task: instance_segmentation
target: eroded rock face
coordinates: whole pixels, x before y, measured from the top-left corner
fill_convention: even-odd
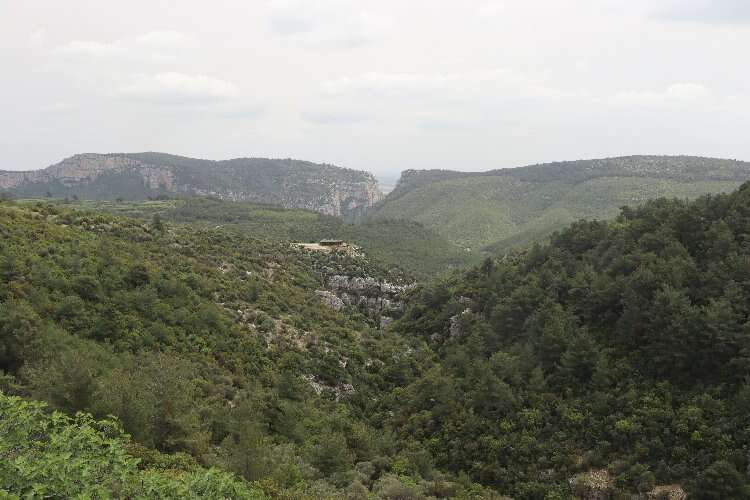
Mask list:
[[[670,485],[657,485],[645,495],[648,500],[687,500],[688,496],[687,494],[681,486],[676,484]]]
[[[354,394],[356,391],[352,384],[344,383],[340,383],[336,385],[331,385],[322,381],[317,377],[311,374],[303,375],[302,378],[307,381],[311,388],[319,395],[327,391],[333,393],[337,401],[342,397]]]
[[[345,215],[349,213],[353,213],[361,209],[371,207],[383,199],[383,195],[378,186],[377,182],[372,177],[359,182],[337,183],[330,191],[324,203],[317,210],[324,214],[338,216]]]
[[[42,171],[37,171],[33,172],[0,172],[0,189],[7,190],[13,189],[26,182],[31,183],[37,182],[45,177]]]
[[[324,304],[333,309],[337,311],[342,310],[345,306],[344,301],[331,292],[326,290],[316,290],[315,293],[321,300]]]
[[[175,187],[174,173],[166,167],[151,165],[130,158],[115,156],[93,155],[77,155],[47,169],[47,174],[53,179],[69,187],[94,181],[106,173],[120,173],[128,171],[135,171],[142,177],[146,186],[151,189],[158,189],[162,187],[168,191],[173,191]]]
[[[449,339],[456,339],[464,336],[464,319],[471,314],[471,308],[467,308],[460,313],[461,314],[454,315],[449,318]]]
[[[175,191],[175,177],[172,171],[166,167],[146,164],[142,162],[124,157],[103,155],[85,154],[72,157],[43,170],[26,172],[0,172],[0,188],[12,190],[30,184],[58,184],[70,188],[91,183],[95,181],[105,174],[116,174],[131,171],[135,172],[142,177],[145,187],[155,190],[162,189],[169,191]]]
[[[385,311],[402,309],[404,304],[399,298],[400,294],[414,285],[398,285],[368,277],[352,277],[341,275],[335,275],[328,278],[328,289],[341,298],[346,306],[364,306],[374,315],[379,315]]]
[[[572,489],[573,498],[580,500],[607,500],[611,498],[614,487],[614,477],[605,469],[598,469],[578,474],[569,479],[569,483]],[[686,500],[689,496],[679,484],[672,484],[670,485],[657,485],[652,487],[649,491],[638,493],[633,493],[627,497],[633,500]]]
[[[450,320],[449,329],[449,334],[451,339],[456,338],[463,336],[463,328],[461,322],[460,315],[455,315],[450,317],[449,322]]]
[[[168,193],[215,197],[227,200],[277,204],[284,207],[307,209],[334,216],[344,216],[356,214],[378,203],[384,197],[375,178],[370,173],[302,161],[250,158],[222,161],[200,160],[156,153],[134,154],[83,154],[74,156],[42,170],[26,172],[0,172],[0,190],[28,195],[78,196],[84,198],[107,199],[118,197],[126,199],[143,199],[152,195]]]
[[[344,275],[333,275],[328,278],[326,291],[315,291],[325,303],[336,310],[340,310],[347,306],[364,308],[370,317],[377,319],[381,329],[389,324],[394,314],[403,310],[404,304],[400,297],[403,292],[415,286],[415,284],[399,285],[383,280],[377,280],[371,277],[352,277]],[[340,302],[334,301],[331,296],[338,298]]]
[[[597,470],[592,470],[575,476],[569,480],[572,488],[574,497],[583,500],[605,500],[609,498],[614,482],[612,477],[606,469],[601,469]]]

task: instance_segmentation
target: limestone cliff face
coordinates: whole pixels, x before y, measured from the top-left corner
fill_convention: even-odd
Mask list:
[[[8,171],[0,172],[0,188],[8,190],[19,189],[30,185],[59,184],[68,188],[73,188],[90,184],[106,174],[119,174],[129,172],[137,173],[144,180],[144,186],[150,189],[158,189],[162,186],[168,190],[173,191],[175,187],[174,180],[174,174],[166,167],[145,164],[136,160],[118,156],[86,154],[82,154],[66,159],[59,163],[42,170],[25,172],[14,172]]]
[[[42,182],[47,179],[43,171],[33,171],[31,172],[0,172],[0,189],[5,190],[12,190],[25,183],[31,183]]]
[[[360,209],[371,207],[383,199],[383,195],[379,188],[376,180],[369,173],[367,178],[361,181],[338,183],[334,184],[329,191],[329,195],[323,204],[316,210],[326,214],[339,216],[354,212]]]
[[[404,304],[402,294],[416,285],[414,283],[404,284],[396,284],[370,277],[355,277],[343,275],[333,275],[328,278],[325,290],[316,291],[316,293],[326,305],[336,310],[341,310],[347,306],[364,308],[370,317],[377,319],[382,328],[392,320],[394,315],[398,315],[403,310]]]
[[[42,170],[26,172],[0,172],[0,190],[21,195],[42,195],[49,193],[55,196],[76,195],[83,198],[104,199],[119,197],[127,199],[141,199],[161,193],[218,197],[229,200],[276,204],[288,208],[303,208],[335,216],[344,216],[364,211],[384,198],[375,179],[370,173],[303,161],[248,158],[223,161],[208,161],[156,153],[134,154],[83,154],[74,156]]]

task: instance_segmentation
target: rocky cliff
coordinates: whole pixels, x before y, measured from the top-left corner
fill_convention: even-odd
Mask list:
[[[0,190],[22,196],[75,196],[94,199],[141,199],[161,194],[211,196],[228,200],[275,204],[290,208],[303,208],[335,216],[345,216],[360,213],[381,200],[383,196],[374,177],[369,173],[322,164],[286,159],[243,158],[223,161],[201,160],[158,153],[140,153],[136,154],[83,154],[74,156],[42,170],[25,172],[0,171]]]
[[[369,277],[361,277],[341,275],[328,276],[325,290],[319,290],[315,292],[327,306],[339,311],[347,307],[357,307],[366,312],[368,316],[377,320],[380,327],[385,327],[395,316],[399,316],[404,306],[402,298],[402,293],[414,287],[414,283],[406,283],[398,284]]]

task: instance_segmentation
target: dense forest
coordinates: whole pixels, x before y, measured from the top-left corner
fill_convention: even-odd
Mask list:
[[[0,205],[0,388],[4,392],[47,402],[51,408],[73,415],[81,410],[100,420],[111,414],[140,448],[130,451],[148,471],[153,460],[150,450],[191,458],[183,468],[182,458],[166,468],[190,471],[196,467],[221,467],[252,483],[252,488],[276,498],[360,498],[369,494],[391,499],[399,495],[483,497],[488,491],[464,477],[427,468],[422,476],[404,465],[415,451],[402,447],[384,427],[390,413],[384,402],[393,389],[411,380],[430,355],[426,349],[410,347],[407,340],[369,326],[367,318],[357,309],[340,313],[327,309],[313,293],[327,268],[348,274],[390,274],[369,260],[358,256],[304,252],[286,243],[255,239],[227,230],[167,225],[157,217],[148,222],[43,203],[22,205],[5,202]],[[26,483],[17,483],[11,469],[2,471],[0,489],[26,493],[36,488],[52,487],[45,475],[31,476]],[[16,448],[13,433],[30,432],[9,425],[10,436],[2,432],[4,458],[28,464],[40,450]],[[58,450],[84,461],[98,460],[85,449]],[[12,407],[1,415],[7,420],[23,408]],[[81,439],[99,439],[87,429]]]
[[[423,287],[397,326],[398,333],[426,340],[440,360],[406,388],[399,389],[401,405],[394,419],[403,437],[418,438],[441,468],[464,471],[477,480],[519,498],[568,497],[570,477],[581,491],[590,488],[584,471],[605,469],[609,494],[625,498],[628,492],[648,493],[657,485],[680,483],[695,498],[747,498],[750,394],[750,183],[731,195],[706,196],[694,202],[657,200],[637,209],[624,209],[615,222],[580,222],[553,236],[550,245],[536,245],[527,252],[489,259],[471,271]]]
[[[345,269],[348,274],[398,276],[367,256],[304,252],[285,242],[190,220],[126,217],[50,203],[0,203],[0,460],[0,491],[21,495],[108,491],[113,496],[427,499],[432,498],[653,498],[750,498],[750,320],[750,183],[733,193],[702,197],[692,202],[661,199],[623,210],[613,222],[580,221],[525,251],[500,253],[473,267],[428,282],[407,293],[405,311],[388,329],[379,329],[356,307],[334,312],[314,296],[326,272]],[[70,472],[61,478],[56,465],[64,461]]]

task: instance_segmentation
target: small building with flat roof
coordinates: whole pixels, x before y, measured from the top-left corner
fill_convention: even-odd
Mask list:
[[[319,245],[323,246],[334,247],[344,246],[345,244],[344,240],[332,239],[323,239],[325,240],[320,240]]]

